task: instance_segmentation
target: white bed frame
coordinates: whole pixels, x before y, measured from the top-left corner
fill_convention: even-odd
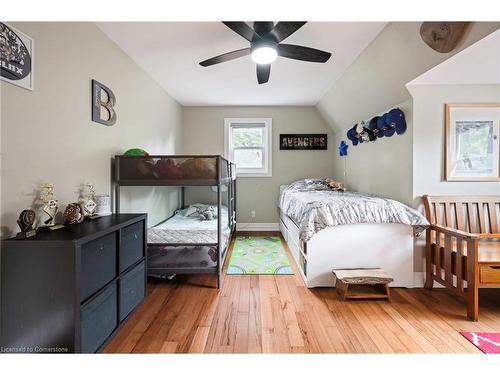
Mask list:
[[[395,279],[390,287],[406,287],[410,288],[414,286],[414,276],[413,265],[414,254],[413,227],[402,224],[353,224],[328,227],[315,234],[306,244],[299,239],[299,228],[287,215],[280,211],[280,229],[303,278],[307,287],[331,287],[335,285],[335,279],[332,273],[332,269],[361,268],[382,268]],[[287,186],[283,185],[280,190]]]

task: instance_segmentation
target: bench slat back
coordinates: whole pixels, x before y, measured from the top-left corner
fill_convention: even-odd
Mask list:
[[[430,223],[444,226],[476,234],[488,234],[499,233],[500,223],[500,196],[434,196],[424,195],[423,198],[425,208],[426,216]]]

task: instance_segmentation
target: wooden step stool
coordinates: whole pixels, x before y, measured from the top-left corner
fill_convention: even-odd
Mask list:
[[[347,299],[385,299],[390,300],[389,283],[393,281],[392,277],[385,273],[384,269],[335,269],[332,271],[336,279],[336,288],[341,300],[345,301]]]

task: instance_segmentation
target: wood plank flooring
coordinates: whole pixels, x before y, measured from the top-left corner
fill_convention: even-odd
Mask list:
[[[149,281],[147,299],[104,349],[104,353],[467,353],[479,353],[477,349],[460,335],[459,330],[500,332],[500,289],[481,290],[479,323],[465,320],[465,303],[442,288],[430,292],[423,289],[391,288],[392,301],[339,301],[334,288],[306,288],[289,253],[295,275],[224,276],[223,289],[216,291],[214,275],[198,275],[180,276],[172,281]]]

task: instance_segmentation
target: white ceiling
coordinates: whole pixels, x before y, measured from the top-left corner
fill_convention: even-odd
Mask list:
[[[500,30],[497,30],[474,44],[456,54],[423,74],[407,84],[406,86],[428,84],[500,84]]]
[[[331,52],[332,56],[326,64],[303,62],[280,57],[272,64],[270,79],[267,84],[258,85],[256,79],[255,65],[248,56],[209,67],[201,67],[198,62],[223,53],[250,46],[246,40],[219,22],[101,22],[96,24],[170,94],[182,105],[315,105],[362,51],[378,34],[387,23],[381,22],[309,22],[294,34],[285,39],[284,43],[303,45]]]

